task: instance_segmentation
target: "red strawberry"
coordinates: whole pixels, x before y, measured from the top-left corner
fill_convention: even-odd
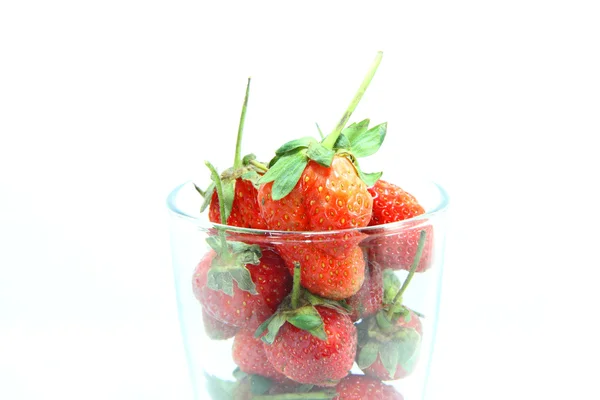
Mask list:
[[[251,155],[241,158],[241,144],[250,84],[249,78],[237,135],[235,158],[233,166],[227,170],[220,176],[213,174],[212,178],[213,182],[207,190],[203,191],[196,186],[197,191],[205,198],[201,211],[205,209],[210,201],[209,216],[209,221],[226,225],[259,229],[266,229],[266,224],[259,211],[257,200],[257,191],[253,182],[259,179],[259,172],[265,172],[262,168],[257,167],[254,161],[255,156]],[[224,216],[220,215],[223,211]]]
[[[346,299],[356,293],[363,283],[364,279],[365,262],[362,249],[356,246],[349,250],[346,258],[342,259],[333,258],[311,244],[295,243],[297,244],[281,245],[277,248],[292,275],[295,263],[299,263],[302,268],[302,286],[313,293],[326,298],[336,300]]]
[[[215,251],[211,250],[198,265],[194,273],[193,282],[193,292],[208,314],[220,321],[234,326],[254,329],[273,313],[286,295],[291,291],[292,279],[282,260],[275,252],[267,250],[262,251],[262,255],[256,259],[256,265],[248,264],[234,268],[235,263],[222,260]],[[247,250],[245,255],[240,256],[243,260],[251,256],[246,253],[256,252],[261,253],[257,246],[247,246],[252,250]],[[248,276],[240,278],[244,288],[240,288],[240,280],[235,279],[244,271],[240,268],[248,270]],[[221,283],[228,277],[230,284],[220,289],[213,285]],[[211,270],[214,275],[214,279],[210,279]],[[233,278],[226,274],[234,274]],[[218,274],[224,274],[220,279]]]
[[[232,356],[235,363],[239,366],[240,370],[248,374],[254,374],[263,376],[282,383],[287,381],[286,377],[275,369],[268,360],[263,346],[263,342],[259,339],[254,337],[254,331],[242,330],[235,335],[232,351]]]
[[[349,375],[340,381],[336,388],[335,388],[338,395],[333,399],[336,400],[403,400],[403,396],[393,387],[385,384],[379,380],[363,375]]]
[[[266,223],[260,213],[260,209],[258,205],[257,194],[257,190],[251,181],[241,178],[235,179],[235,193],[232,206],[231,211],[227,220],[227,225],[240,227],[244,227],[256,229],[267,229]],[[220,206],[217,193],[215,190],[212,195],[209,211],[209,220],[212,222],[221,223]]]
[[[203,309],[202,310],[202,314],[203,324],[205,332],[210,339],[217,340],[225,340],[234,337],[238,330],[238,328],[234,326],[224,323],[214,318]]]
[[[348,374],[353,365],[357,342],[356,330],[349,316],[324,306],[315,306],[323,322],[323,328],[327,335],[327,339],[323,340],[313,336],[310,332],[300,329],[288,322],[284,323],[272,344],[264,344],[265,351],[268,359],[275,368],[294,381],[305,384],[312,384],[322,386],[334,386],[337,382]]]
[[[433,239],[433,228],[429,225],[423,226],[424,221],[416,221],[412,223],[403,225],[396,230],[386,232],[384,236],[379,236],[373,240],[369,240],[369,258],[377,262],[385,268],[400,269],[408,270],[415,256],[420,229],[425,229],[427,233],[427,238],[420,264],[415,272],[423,272],[431,266],[431,259]],[[425,213],[424,208],[419,204],[414,196],[395,185],[380,179],[368,190],[373,198],[373,211],[369,226],[381,225],[408,219]],[[374,235],[381,235],[379,231],[374,231]]]
[[[348,374],[353,364],[357,346],[357,331],[350,318],[342,307],[336,302],[317,297],[304,290],[300,285],[300,268],[298,264],[294,271],[294,287],[291,295],[285,300],[280,309],[257,329],[255,336],[261,337],[268,360],[278,371],[298,383],[322,386],[335,386],[337,382]]]
[[[365,274],[365,279],[363,284],[358,292],[346,300],[347,304],[352,308],[351,318],[354,321],[373,315],[382,308],[383,302],[383,279],[381,267],[376,263],[373,262],[369,264],[368,273]]]
[[[398,186],[381,179],[380,179],[371,187],[368,190],[373,199],[373,210],[371,219],[368,225],[380,225],[392,222],[408,219],[425,213],[424,208],[420,205],[415,197]]]

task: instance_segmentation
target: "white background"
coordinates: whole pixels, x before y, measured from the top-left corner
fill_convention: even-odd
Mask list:
[[[186,399],[189,393],[178,327],[171,270],[166,195],[174,185],[205,174],[205,158],[224,168],[231,163],[239,113],[247,76],[254,77],[243,148],[266,160],[277,145],[296,137],[316,134],[315,121],[327,132],[341,115],[377,50],[384,50],[384,60],[353,120],[369,117],[375,122],[389,121],[387,141],[371,163],[435,178],[449,190],[452,204],[439,338],[431,380],[433,399],[598,399],[598,268],[598,136],[600,129],[600,14],[594,1],[506,1],[402,2],[290,2],[112,1],[7,1],[0,2],[0,399]]]

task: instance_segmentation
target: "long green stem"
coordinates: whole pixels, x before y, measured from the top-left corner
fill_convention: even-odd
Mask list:
[[[383,54],[380,50],[376,56],[368,72],[355,95],[342,117],[334,129],[322,142],[323,146],[327,148],[332,149],[339,136],[364,94],[371,81],[374,76],[381,61]]]
[[[222,225],[227,225],[227,221],[228,217],[225,213],[225,205],[223,188],[221,179],[217,170],[209,161],[205,161],[206,166],[209,168],[213,182],[215,183],[215,187],[219,201],[220,221]],[[223,230],[219,229],[219,237],[221,241],[223,248],[226,248],[226,236]]]
[[[298,308],[301,291],[301,268],[299,262],[294,262],[293,286],[292,290],[291,303],[293,309]]]
[[[242,166],[241,149],[241,145],[242,139],[245,120],[246,113],[248,101],[251,78],[249,77],[248,79],[245,96],[238,128],[238,132],[236,142],[235,157],[233,166],[234,170],[238,169]]]
[[[426,231],[421,229],[420,233],[417,250],[412,264],[408,275],[403,284],[396,295],[395,294],[394,300],[392,304],[395,304],[402,296],[404,292],[410,283],[420,262],[426,238]]]

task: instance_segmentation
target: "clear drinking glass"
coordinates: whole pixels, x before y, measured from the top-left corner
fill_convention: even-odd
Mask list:
[[[384,381],[388,385],[392,386],[407,400],[424,399],[428,375],[435,339],[440,293],[446,229],[447,194],[439,184],[425,181],[403,181],[393,176],[393,171],[387,170],[386,180],[397,183],[405,190],[415,196],[426,211],[423,215],[399,222],[359,229],[324,232],[289,232],[245,229],[210,223],[206,212],[200,213],[201,199],[192,182],[184,183],[173,190],[168,197],[167,203],[171,218],[171,238],[173,266],[180,323],[194,396],[198,400],[228,397],[216,395],[236,386],[236,379],[242,379],[232,357],[233,335],[241,331],[253,332],[274,310],[280,300],[291,288],[293,267],[282,262],[281,270],[276,277],[283,290],[273,299],[253,299],[248,292],[243,292],[247,299],[264,301],[259,311],[244,314],[244,299],[232,308],[244,315],[233,327],[229,318],[221,318],[220,310],[212,309],[208,316],[199,300],[202,295],[198,286],[206,283],[199,265],[212,253],[206,239],[220,240],[224,236],[229,240],[258,246],[263,257],[273,257],[280,261],[279,255],[286,255],[286,262],[307,247],[317,247],[334,255],[345,239],[351,238],[352,246],[359,248],[365,262],[364,292],[371,287],[379,305],[385,299],[392,303],[402,285],[406,286],[401,296],[401,302],[410,312],[411,325],[419,334],[410,351],[401,349],[404,371],[395,370],[400,379]],[[368,324],[375,325],[375,316],[361,318],[360,312],[369,307],[367,302],[358,302],[354,300],[341,301],[346,306],[364,346],[369,336]],[[409,273],[422,235],[423,242],[420,260],[413,275]],[[356,361],[351,368],[351,374],[363,374]],[[380,346],[379,358],[387,356],[386,349]],[[214,291],[211,296],[229,296],[221,291]],[[232,398],[255,398],[235,393]],[[296,394],[296,398],[315,398],[308,395]],[[256,392],[267,398],[264,388]],[[235,295],[229,297],[234,303],[239,300]],[[385,280],[387,293],[380,288]],[[356,358],[361,350],[360,338]],[[415,322],[420,323],[420,328],[414,328]],[[256,268],[249,264],[248,269]],[[320,390],[315,386],[312,391]]]

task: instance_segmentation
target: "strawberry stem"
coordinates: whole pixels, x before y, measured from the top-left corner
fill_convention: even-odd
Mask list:
[[[251,160],[247,162],[264,172],[268,171],[269,167],[262,163],[258,162],[260,161],[253,160]]]
[[[249,77],[248,79],[244,101],[242,108],[240,120],[238,128],[238,132],[236,141],[236,145],[234,162],[233,167],[235,171],[242,166],[241,149],[241,145],[242,139],[245,120],[246,112],[248,101],[251,78]]]
[[[396,304],[403,294],[412,279],[419,264],[422,254],[426,237],[426,231],[421,229],[420,233],[417,250],[407,277],[403,283],[403,284],[395,296],[392,304]],[[390,311],[392,311],[394,307],[390,307]]]
[[[301,291],[301,268],[299,262],[294,262],[293,286],[292,290],[291,301],[291,305],[293,309],[298,308]]]
[[[334,145],[349,119],[356,108],[361,99],[375,74],[383,56],[383,52],[379,51],[358,90],[335,128],[322,142],[323,146],[332,150]]]

